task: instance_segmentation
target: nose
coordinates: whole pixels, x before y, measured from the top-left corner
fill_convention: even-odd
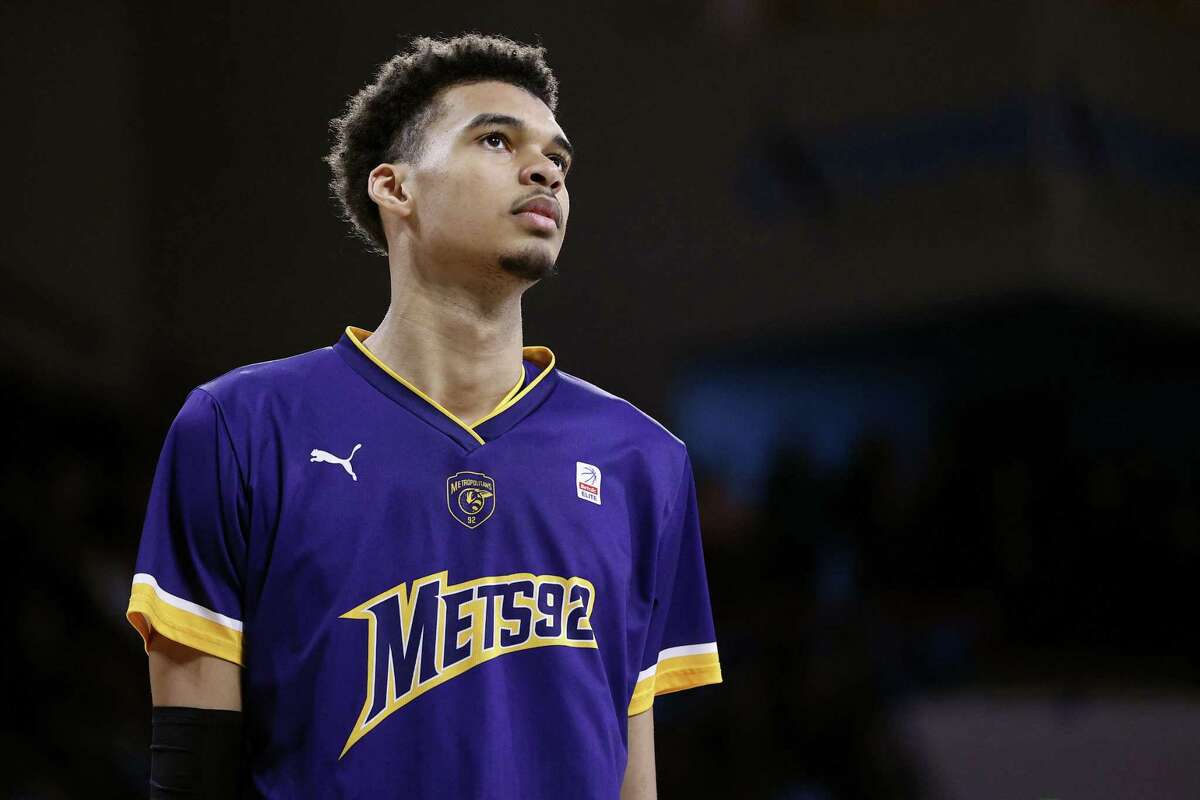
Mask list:
[[[526,184],[534,184],[545,187],[556,193],[561,187],[563,180],[562,172],[556,164],[545,156],[539,156],[523,168],[521,174],[521,183]]]

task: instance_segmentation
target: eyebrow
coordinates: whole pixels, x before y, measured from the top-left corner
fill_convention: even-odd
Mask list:
[[[464,131],[488,125],[498,125],[510,127],[517,130],[524,130],[528,127],[523,120],[509,115],[497,113],[481,113],[465,126]],[[574,149],[570,142],[562,135],[556,134],[551,140],[568,154],[570,158],[574,159]]]

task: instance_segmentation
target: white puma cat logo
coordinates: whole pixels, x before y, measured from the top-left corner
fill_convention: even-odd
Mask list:
[[[339,464],[343,466],[346,471],[355,482],[357,478],[350,463],[355,454],[362,445],[360,442],[354,446],[350,454],[344,459],[338,457],[326,451],[319,449],[313,449],[310,454],[310,462],[322,462]]]

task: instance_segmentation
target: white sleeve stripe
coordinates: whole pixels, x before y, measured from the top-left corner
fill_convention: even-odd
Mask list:
[[[172,606],[239,632],[243,632],[243,625],[241,621],[228,617],[174,595],[162,589],[152,575],[144,573],[136,573],[133,579],[133,584],[145,584],[150,586],[157,597],[165,603]]]
[[[716,642],[706,643],[673,647],[660,651],[658,658],[658,662],[677,657],[717,652],[717,646]]]
[[[717,642],[706,643],[673,647],[660,651],[656,664],[639,673],[637,678],[639,682],[656,674],[658,664],[666,660],[683,656],[698,655],[717,652]]]

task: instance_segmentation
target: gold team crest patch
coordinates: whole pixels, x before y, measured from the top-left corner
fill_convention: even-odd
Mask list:
[[[467,528],[474,529],[491,517],[495,509],[496,497],[495,481],[484,473],[461,471],[447,478],[447,506],[452,516]]]

